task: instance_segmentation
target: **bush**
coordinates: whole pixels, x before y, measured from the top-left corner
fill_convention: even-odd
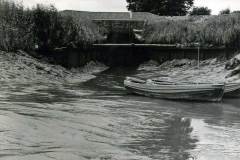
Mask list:
[[[226,14],[230,14],[231,12],[229,8],[225,9],[219,12],[221,13],[218,14],[222,15]]]
[[[33,32],[36,39],[35,40],[35,41],[41,49],[43,49],[48,50],[56,47],[62,43],[60,43],[62,36],[62,26],[61,17],[58,16],[58,13],[55,7],[53,6],[49,6],[37,5],[37,7],[32,11],[33,13],[33,25],[34,23]]]
[[[240,11],[238,10],[236,11],[231,12],[235,14],[240,14]]]
[[[211,15],[211,10],[209,8],[205,7],[194,7],[192,10],[192,12],[191,10],[189,14],[192,15]]]

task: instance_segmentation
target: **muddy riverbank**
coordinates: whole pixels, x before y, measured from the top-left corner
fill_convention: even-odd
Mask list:
[[[214,83],[222,83],[235,81],[240,79],[239,70],[240,63],[239,54],[230,59],[230,60],[218,58],[209,59],[198,62],[197,60],[183,59],[178,60],[176,59],[171,61],[167,61],[161,64],[155,61],[150,61],[140,65],[138,69],[140,73],[137,76],[141,78],[147,78],[163,80],[178,81],[190,82],[201,83],[207,83],[205,82]]]

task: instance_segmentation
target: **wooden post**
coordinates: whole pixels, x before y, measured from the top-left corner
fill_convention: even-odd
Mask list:
[[[130,18],[129,16],[130,19],[128,24],[129,26],[129,40],[131,44],[132,42],[132,35],[131,31],[132,31],[131,21],[133,17],[131,10],[129,13]]]
[[[200,67],[200,46],[198,46],[198,70]]]

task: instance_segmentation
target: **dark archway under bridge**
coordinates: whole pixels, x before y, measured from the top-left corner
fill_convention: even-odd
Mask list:
[[[149,60],[154,60],[160,63],[160,64],[166,61],[176,59],[198,59],[198,47],[178,47],[177,45],[161,44],[94,44],[92,51],[96,56],[97,60],[101,61],[110,66],[135,66],[143,63]],[[203,60],[213,58],[217,58],[229,59],[236,51],[233,49],[227,49],[224,47],[206,48],[202,47],[200,50],[200,60]]]
[[[134,43],[141,43],[141,40],[140,40],[136,38],[136,34],[140,34],[139,35],[143,32],[144,26],[145,26],[147,22],[146,20],[132,19],[94,19],[93,22],[94,23],[97,25],[99,33],[105,36],[106,40],[100,43],[105,44],[120,44],[125,43],[123,44],[129,43],[127,44]]]
[[[58,50],[51,54],[46,54],[51,56],[54,60],[54,62],[62,65],[69,68],[83,66],[87,63],[91,61],[98,61],[107,65],[111,67],[126,66],[137,66],[145,62],[150,60],[154,60],[161,64],[166,61],[176,59],[198,59],[198,48],[179,48],[173,45],[162,45],[156,44],[158,45],[150,44],[152,45],[142,44],[125,44],[118,45],[110,44],[112,45],[105,44],[103,45],[99,44],[91,46],[93,47],[86,49],[70,49]],[[218,48],[200,48],[200,58],[201,60],[218,57],[223,58],[229,58],[235,53],[235,50],[220,47]]]

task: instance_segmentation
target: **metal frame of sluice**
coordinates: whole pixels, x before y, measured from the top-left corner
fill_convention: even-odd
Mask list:
[[[106,43],[108,44],[93,44],[94,47],[151,47],[166,48],[177,48],[176,45],[166,44],[137,44],[133,43],[117,44],[112,44],[108,43],[110,44]]]
[[[96,47],[101,47],[105,48],[110,47],[108,48],[115,47],[126,47],[130,48],[132,47],[143,48],[141,47],[146,48],[154,48],[163,49],[167,49],[172,50],[170,49],[177,50],[197,50],[197,51],[201,49],[202,50],[210,50],[208,51],[215,50],[224,50],[227,48],[223,47],[214,47],[210,48],[204,47],[186,47],[180,46],[173,44],[144,44],[128,43],[103,43],[101,44],[94,44],[91,46]]]

